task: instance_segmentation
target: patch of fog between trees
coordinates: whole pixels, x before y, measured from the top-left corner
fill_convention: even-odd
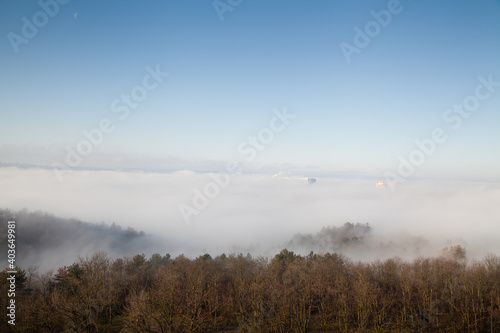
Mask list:
[[[356,260],[371,260],[397,256],[408,259],[420,256],[438,256],[444,247],[460,244],[465,247],[469,258],[480,258],[489,252],[499,254],[500,210],[500,185],[496,183],[406,180],[393,194],[390,190],[375,188],[375,180],[320,178],[312,185],[303,178],[275,177],[268,175],[234,175],[229,185],[186,225],[177,209],[181,203],[190,204],[196,188],[200,189],[213,179],[207,174],[182,171],[171,173],[156,173],[101,171],[68,171],[63,183],[59,183],[51,170],[0,168],[0,201],[5,209],[19,210],[23,208],[53,213],[61,218],[40,214],[58,221],[61,231],[44,229],[39,216],[38,226],[19,231],[18,241],[40,239],[32,245],[30,255],[22,259],[22,252],[18,259],[48,267],[57,267],[72,263],[76,256],[102,250],[117,258],[144,252],[148,256],[154,253],[177,255],[183,253],[192,257],[205,253],[215,256],[222,253],[250,253],[254,256],[273,256],[285,247],[300,253],[341,251]],[[339,238],[334,236],[326,246],[319,239],[323,227],[340,228],[349,222],[372,225],[369,233],[363,232]],[[297,243],[297,237],[318,237],[317,243]],[[89,223],[71,221],[72,217]],[[352,238],[362,236],[362,243]],[[66,224],[79,225],[62,228]]]

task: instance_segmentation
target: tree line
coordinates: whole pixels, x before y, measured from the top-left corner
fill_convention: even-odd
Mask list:
[[[102,252],[75,261],[72,265],[59,268],[55,273],[39,274],[35,268],[20,269],[16,277],[16,326],[9,325],[2,319],[1,332],[500,332],[500,257],[491,254],[480,261],[466,262],[460,248],[450,248],[443,256],[405,261],[397,258],[371,262],[355,262],[340,254],[311,254],[301,256],[285,249],[270,259],[239,255],[222,255],[212,258],[208,253],[192,260],[182,255],[175,258],[155,254],[148,258],[143,255],[114,259]],[[0,275],[1,309],[7,308],[7,274],[5,269]]]

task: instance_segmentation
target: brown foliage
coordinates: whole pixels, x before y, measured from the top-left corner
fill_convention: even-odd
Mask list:
[[[2,331],[27,332],[312,332],[448,332],[452,331],[475,332],[500,332],[500,257],[491,255],[482,260],[468,263],[462,258],[447,255],[439,258],[420,258],[410,262],[394,259],[369,263],[353,262],[342,255],[334,254],[299,256],[285,249],[271,260],[246,256],[220,256],[213,259],[207,254],[194,260],[180,256],[171,261],[170,256],[153,255],[148,261],[143,255],[113,261],[101,252],[89,258],[81,258],[72,265],[59,269],[55,275],[40,275],[34,270],[26,271],[16,296],[18,307],[16,326],[3,326]],[[0,279],[0,293],[6,293],[5,270]]]

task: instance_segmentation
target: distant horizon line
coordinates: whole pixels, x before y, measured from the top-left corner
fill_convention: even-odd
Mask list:
[[[356,171],[333,171],[324,169],[315,171],[305,168],[295,166],[293,170],[268,170],[277,167],[265,166],[252,171],[244,171],[235,173],[235,175],[258,176],[275,176],[282,174],[283,179],[290,177],[321,178],[353,179],[372,180],[376,182],[383,181],[383,176]],[[70,167],[68,171],[89,171],[134,172],[168,174],[185,171],[199,174],[216,174],[221,172],[221,169],[183,168],[169,167],[110,167],[88,166]],[[421,181],[425,180],[430,181],[434,180],[443,181],[456,181],[486,183],[500,183],[500,180],[484,179],[474,179],[469,177],[459,178],[427,177],[410,177],[415,181]],[[8,162],[0,160],[0,168],[36,169],[49,170],[53,170],[52,166],[48,165],[20,162]]]

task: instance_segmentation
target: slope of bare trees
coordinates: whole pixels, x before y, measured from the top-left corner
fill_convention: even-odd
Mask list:
[[[309,332],[500,332],[500,257],[491,255],[482,260],[468,263],[461,256],[445,255],[435,258],[421,258],[408,262],[396,258],[368,263],[354,262],[342,255],[332,254],[300,256],[285,249],[270,260],[240,255],[223,255],[213,258],[207,254],[192,260],[180,255],[175,259],[157,254],[148,259],[143,255],[113,260],[101,252],[86,258],[80,258],[68,267],[62,267],[54,274],[43,275],[32,269],[20,270],[16,281],[18,291],[16,295],[17,314],[15,327],[2,320],[1,332]],[[6,270],[0,273],[0,294],[7,294]],[[0,307],[6,309],[6,297],[0,297]]]

